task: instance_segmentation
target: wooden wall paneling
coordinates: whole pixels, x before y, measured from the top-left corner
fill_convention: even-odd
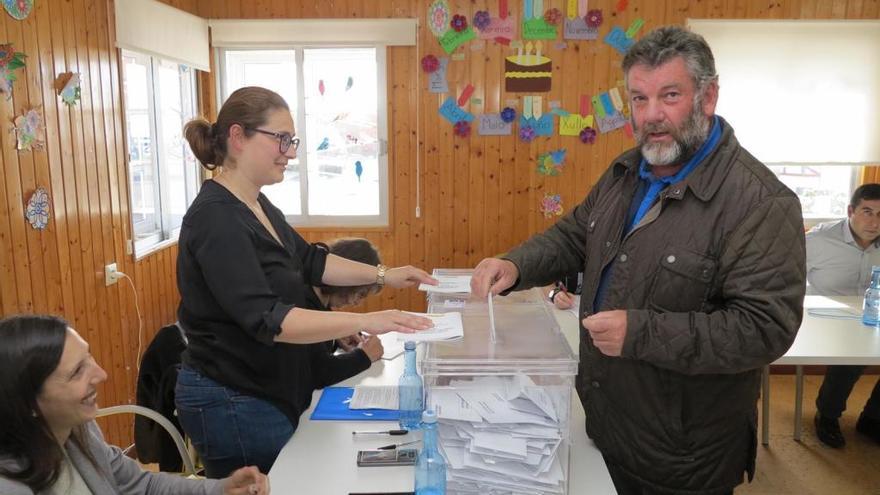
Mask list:
[[[389,85],[389,136],[392,140],[389,144],[390,151],[388,169],[389,178],[388,209],[394,212],[391,216],[393,237],[386,232],[384,236],[392,247],[397,265],[406,264],[416,264],[410,257],[412,205],[411,177],[415,172],[411,157],[415,155],[412,143],[415,133],[415,108],[413,104],[414,78],[410,78],[412,63],[412,50],[402,47],[387,48],[388,80],[395,82]],[[410,307],[408,293],[403,293],[398,299],[399,305]]]
[[[484,174],[482,217],[483,225],[483,239],[482,246],[477,246],[473,256],[477,263],[484,257],[496,254],[502,249],[499,242],[499,228],[502,216],[501,203],[500,177],[502,169],[501,143],[512,138],[512,136],[483,136]],[[503,45],[487,40],[483,51],[479,52],[483,58],[483,63],[487,65],[484,78],[481,113],[498,114],[505,106],[501,96],[501,84],[503,84],[503,76],[499,70],[492,70],[488,65],[491,60],[502,60],[505,55]],[[496,2],[485,0],[482,9],[498,15]]]
[[[30,266],[30,259],[27,240],[26,223],[24,219],[24,191],[22,191],[22,175],[21,170],[23,153],[17,152],[15,134],[8,134],[9,139],[4,139],[3,155],[4,157],[7,194],[7,205],[10,222],[13,250],[20,254],[14,264],[15,274],[15,283],[18,301],[18,312],[33,312],[33,304],[32,285],[36,282],[31,279]],[[25,79],[19,75],[18,79],[13,85],[12,99],[1,98],[3,113],[13,119],[19,115],[27,100]],[[6,16],[3,23],[4,39],[14,44],[16,50],[21,51],[20,31],[15,24],[4,22],[11,17]],[[20,74],[26,69],[18,69]]]
[[[864,0],[862,8],[862,19],[880,19],[880,0]]]
[[[4,207],[0,214],[0,237],[2,252],[0,258],[0,273],[3,277],[2,290],[2,297],[4,314],[19,312],[19,293],[20,287],[17,283],[19,269],[16,262],[16,253],[22,252],[19,238],[16,234],[17,225],[13,207],[16,200],[15,195],[11,191],[18,186],[17,179],[17,169],[13,175],[13,168],[17,168],[17,161],[14,162],[15,136],[11,133],[0,133],[0,143],[4,166],[0,178],[0,204]],[[5,95],[0,95],[0,113],[11,118],[14,117],[12,103]],[[6,36],[5,23],[0,22],[0,37],[5,40]]]
[[[465,206],[465,213],[468,218],[468,244],[465,254],[466,266],[474,266],[478,261],[477,256],[484,251],[485,223],[488,207],[485,195],[485,177],[487,169],[486,159],[488,136],[480,136],[478,132],[478,119],[471,122],[471,142],[468,160],[469,170],[469,200]],[[469,63],[470,77],[467,81],[475,88],[466,109],[477,117],[486,112],[487,81],[487,72],[492,71],[486,55],[487,42],[482,42],[482,48],[473,51],[474,40],[462,48]],[[486,8],[484,1],[473,5],[467,15],[469,27],[476,29],[471,26],[474,12]],[[481,103],[475,103],[475,99],[479,99]]]

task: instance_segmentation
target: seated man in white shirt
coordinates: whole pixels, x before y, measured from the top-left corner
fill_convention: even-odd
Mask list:
[[[819,224],[806,234],[807,294],[832,295],[863,295],[870,282],[872,265],[880,265],[880,190],[880,184],[865,184],[856,189],[850,202],[846,219]],[[840,366],[829,366],[816,401],[817,411],[815,422],[817,436],[825,444],[834,448],[843,448],[846,440],[840,429],[839,420],[853,387],[863,373],[865,366]],[[856,430],[880,443],[880,381],[879,379],[857,422]]]

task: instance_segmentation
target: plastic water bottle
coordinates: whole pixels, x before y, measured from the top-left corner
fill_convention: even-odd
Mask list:
[[[417,371],[416,364],[416,343],[408,341],[404,345],[405,370],[399,381],[399,423],[401,428],[409,430],[418,429],[424,407],[423,382]]]
[[[444,495],[446,491],[446,464],[437,447],[437,417],[433,410],[424,411],[422,418],[423,440],[423,448],[417,459],[415,470],[415,495]]]
[[[863,315],[862,320],[865,325],[880,327],[880,266],[874,266],[872,269],[871,282],[865,293],[863,308]]]

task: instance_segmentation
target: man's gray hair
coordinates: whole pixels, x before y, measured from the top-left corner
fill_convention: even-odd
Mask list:
[[[713,54],[704,38],[700,35],[678,26],[665,26],[652,31],[629,48],[623,60],[622,66],[625,76],[634,65],[644,65],[650,68],[656,68],[679,56],[682,57],[694,82],[696,89],[700,92],[711,82],[717,79]]]

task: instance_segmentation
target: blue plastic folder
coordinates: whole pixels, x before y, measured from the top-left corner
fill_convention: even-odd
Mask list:
[[[361,409],[353,410],[348,407],[354,391],[352,387],[326,387],[323,391],[319,400],[310,417],[311,420],[333,420],[366,421],[372,420],[383,421],[398,421],[400,411],[383,409]]]

